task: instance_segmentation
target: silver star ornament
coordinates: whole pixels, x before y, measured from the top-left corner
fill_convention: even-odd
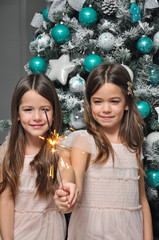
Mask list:
[[[48,77],[53,81],[57,80],[63,85],[65,85],[67,83],[67,79],[69,74],[70,73],[74,70],[75,66],[75,64],[70,62],[69,55],[64,54],[58,59],[53,59],[49,60],[50,67],[51,69],[49,73],[48,72]]]

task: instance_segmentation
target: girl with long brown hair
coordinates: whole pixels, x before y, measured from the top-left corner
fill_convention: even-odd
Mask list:
[[[70,219],[68,235],[68,240],[90,240],[100,239],[105,240],[111,239],[114,240],[152,240],[152,229],[151,216],[149,207],[145,192],[144,181],[144,173],[142,167],[142,162],[143,158],[142,151],[142,147],[144,135],[143,133],[144,123],[137,108],[132,88],[132,83],[128,72],[121,64],[101,64],[94,68],[88,77],[86,85],[85,98],[85,121],[88,129],[71,133],[63,144],[67,147],[71,149],[71,159],[72,165],[75,171],[76,183],[80,193],[80,199],[74,208]],[[67,207],[65,204],[65,192],[59,189],[56,192],[55,202],[61,211],[66,211]]]
[[[65,240],[66,226],[64,215],[58,211],[53,198],[55,190],[57,187],[57,176],[54,177],[54,183],[48,175],[50,165],[52,164],[58,176],[57,164],[58,160],[52,163],[52,156],[48,142],[38,137],[40,136],[46,139],[50,137],[50,133],[60,133],[62,118],[60,103],[53,84],[47,76],[43,74],[30,74],[20,80],[17,84],[12,98],[11,109],[11,117],[12,123],[9,140],[2,145],[0,149],[1,177],[2,180],[0,192],[0,231],[2,239],[28,240],[37,239],[42,240],[46,239],[51,240]],[[71,190],[75,191],[75,186],[72,182],[74,181],[74,172],[71,167],[66,170],[61,168],[61,175],[63,179],[63,185],[65,190],[70,194]],[[67,197],[68,202],[74,200],[71,194]]]

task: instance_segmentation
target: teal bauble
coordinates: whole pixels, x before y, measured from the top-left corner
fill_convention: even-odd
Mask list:
[[[95,54],[90,54],[92,55],[89,55],[85,58],[84,63],[84,67],[87,72],[91,72],[92,69],[98,65],[102,63],[102,60],[100,56]]]
[[[152,64],[151,73],[150,79],[150,83],[154,84],[159,82],[159,65],[155,64]]]
[[[32,58],[29,63],[29,67],[32,72],[35,73],[45,73],[46,69],[47,69],[47,65],[46,61],[42,58],[37,56],[37,57]]]
[[[79,17],[78,17],[81,24],[83,24],[85,26],[90,26],[94,24],[95,22],[96,24],[97,18],[97,14],[95,10],[91,7],[85,7],[84,9],[83,7],[79,13]]]
[[[145,173],[146,175],[145,180],[146,184],[150,186],[151,187],[159,187],[159,170],[148,169]]]
[[[144,36],[140,38],[137,43],[137,49],[142,53],[148,53],[152,50],[153,46],[153,42],[152,41],[149,37]]]
[[[55,42],[60,43],[64,43],[69,40],[70,35],[70,31],[68,27],[63,24],[58,24],[60,25],[57,25],[54,27],[53,28],[51,31],[52,38],[53,38]]]
[[[49,9],[45,8],[42,13],[43,18],[46,22],[50,22],[50,19],[48,19],[48,10]]]
[[[150,111],[150,105],[145,101],[140,101],[137,103],[137,107],[140,113],[142,118],[145,118],[149,115]]]

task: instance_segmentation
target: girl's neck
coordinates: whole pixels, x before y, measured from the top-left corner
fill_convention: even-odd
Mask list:
[[[122,143],[122,141],[119,135],[119,131],[114,131],[114,132],[113,134],[111,130],[110,134],[108,131],[104,131],[105,134],[108,139],[111,143]]]
[[[38,148],[33,147],[35,146],[30,146],[26,145],[25,150],[25,155],[35,155],[39,153],[37,152],[39,152],[41,148],[36,147]]]
[[[30,139],[26,141],[25,150],[25,155],[34,155],[38,154],[38,153],[40,150],[42,146],[43,142],[42,142],[43,140],[36,138],[38,139]]]
[[[122,143],[121,139],[118,137],[119,138],[115,138],[111,136],[109,138],[107,135],[108,140],[112,143],[116,143],[117,144]]]

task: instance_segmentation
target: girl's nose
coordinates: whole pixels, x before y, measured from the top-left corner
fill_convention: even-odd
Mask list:
[[[39,111],[34,111],[33,120],[40,121],[42,118],[41,112]]]
[[[104,103],[103,106],[103,112],[107,112],[105,113],[110,112],[111,112],[111,105],[108,103]]]

